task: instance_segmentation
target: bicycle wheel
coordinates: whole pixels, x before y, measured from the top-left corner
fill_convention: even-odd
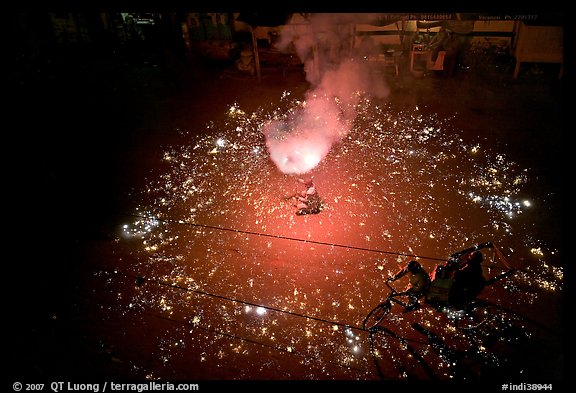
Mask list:
[[[373,309],[371,311],[366,317],[363,322],[363,328],[368,330],[374,327],[379,324],[390,311],[391,307],[391,302],[388,300],[378,305]]]

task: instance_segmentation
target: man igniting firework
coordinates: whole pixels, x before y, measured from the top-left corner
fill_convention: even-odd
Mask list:
[[[318,214],[322,209],[322,201],[319,195],[313,182],[312,177],[306,180],[299,178],[298,181],[304,184],[306,188],[305,190],[292,196],[287,197],[286,199],[294,199],[295,201],[294,206],[298,208],[296,215]]]

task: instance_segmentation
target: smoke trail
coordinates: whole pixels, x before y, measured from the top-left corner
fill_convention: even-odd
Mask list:
[[[306,95],[304,104],[289,114],[282,120],[274,120],[264,126],[263,130],[271,158],[281,171],[288,174],[300,174],[308,172],[318,165],[329,152],[334,143],[339,142],[349,132],[357,111],[356,106],[364,94],[380,98],[386,97],[389,91],[382,75],[375,74],[365,59],[370,52],[379,49],[373,44],[355,45],[354,28],[355,23],[366,23],[373,17],[368,14],[314,14],[304,19],[300,14],[295,14],[283,30],[277,49],[284,50],[289,45],[293,45],[304,66],[306,77],[312,88]]]

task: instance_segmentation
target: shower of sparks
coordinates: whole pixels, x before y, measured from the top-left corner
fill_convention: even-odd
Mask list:
[[[435,363],[438,379],[460,378],[457,351],[475,351],[475,361],[495,367],[506,360],[482,343],[491,330],[510,331],[518,322],[516,315],[496,314],[472,336],[453,327],[464,315],[455,310],[436,311],[418,310],[413,313],[391,315],[396,336],[379,332],[371,349],[367,332],[357,330],[366,314],[388,293],[383,281],[409,259],[406,255],[418,254],[424,267],[430,272],[438,261],[426,257],[443,258],[479,242],[492,241],[512,260],[530,261],[527,269],[504,280],[492,301],[509,305],[537,302],[534,295],[516,295],[530,285],[552,293],[562,289],[563,272],[549,260],[557,255],[555,247],[532,237],[528,223],[517,218],[533,209],[537,195],[526,198],[524,187],[530,181],[528,169],[521,168],[502,154],[483,147],[481,142],[465,143],[451,125],[451,119],[423,113],[420,107],[402,112],[364,98],[358,103],[355,123],[339,143],[326,150],[312,137],[294,154],[314,154],[307,166],[285,171],[279,170],[267,147],[262,127],[296,116],[305,103],[293,99],[288,91],[281,98],[287,108],[247,113],[233,104],[222,123],[211,123],[204,132],[188,136],[188,143],[166,149],[161,172],[144,190],[135,192],[137,218],[121,227],[129,244],[142,243],[134,252],[136,263],[122,266],[125,271],[153,278],[130,296],[127,313],[140,310],[170,318],[186,327],[184,332],[156,339],[159,353],[164,364],[185,353],[195,352],[199,363],[223,363],[234,360],[242,378],[255,361],[262,372],[277,373],[278,362],[258,353],[282,353],[304,367],[302,372],[286,370],[278,378],[378,378],[374,363],[388,378],[401,379],[420,374],[414,354]],[[303,190],[292,174],[311,172],[325,207],[319,215],[299,217],[285,196]],[[398,252],[398,255],[385,255],[280,239],[284,237]],[[487,257],[485,273],[500,273],[498,264]],[[411,327],[415,320],[434,333],[423,336]],[[199,290],[227,298],[202,297]],[[272,235],[275,239],[253,236],[254,232]],[[213,227],[231,228],[243,232],[219,231]],[[159,283],[168,283],[181,289],[168,289]],[[235,298],[251,305],[228,301]]]

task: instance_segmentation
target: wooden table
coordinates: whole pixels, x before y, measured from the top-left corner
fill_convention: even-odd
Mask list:
[[[526,62],[539,63],[560,63],[561,66],[558,78],[562,78],[563,66],[563,30],[562,26],[542,26],[529,24],[519,21],[515,27],[515,39],[513,43],[513,55],[516,61],[513,77],[517,78],[522,63]]]

